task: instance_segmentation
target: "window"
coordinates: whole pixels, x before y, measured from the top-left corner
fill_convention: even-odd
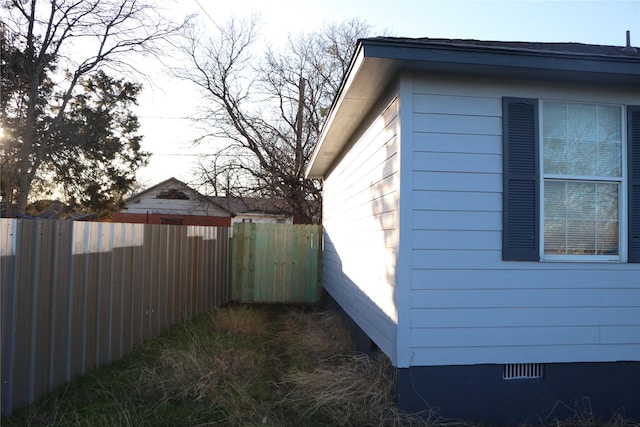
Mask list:
[[[620,197],[623,189],[623,151],[622,106],[545,101],[541,103],[542,134],[543,204],[543,256],[548,259],[582,256],[598,256],[603,259],[621,259],[620,234],[621,220],[625,216],[621,209]]]
[[[183,225],[184,223],[184,219],[182,218],[161,218],[161,224],[172,225]]]
[[[572,260],[626,260],[630,262],[640,262],[640,106],[541,101],[535,99],[503,98],[503,261],[537,261],[541,258]]]
[[[161,191],[155,198],[162,199],[187,200],[189,200],[189,198],[185,193],[185,192],[180,190],[171,188],[171,189]]]

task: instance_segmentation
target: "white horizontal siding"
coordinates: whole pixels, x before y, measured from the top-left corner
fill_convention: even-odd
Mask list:
[[[412,339],[416,341],[429,342],[434,342],[433,347],[458,347],[462,344],[468,347],[484,347],[488,346],[503,347],[537,345],[545,346],[552,345],[580,345],[587,341],[598,342],[600,335],[600,327],[588,326],[579,327],[569,326],[558,326],[551,329],[544,327],[509,327],[504,328],[494,327],[484,327],[453,329],[434,328],[412,329]]]
[[[323,286],[350,316],[389,357],[394,359],[396,354],[397,312],[395,290],[395,262],[398,239],[398,184],[399,180],[398,137],[398,102],[394,99],[369,125],[357,138],[325,181],[323,191],[323,223],[325,235],[325,243],[323,259]]]
[[[529,345],[502,347],[488,345],[475,347],[463,343],[459,346],[437,347],[422,347],[412,348],[412,366],[454,365],[485,364],[538,363],[600,362],[605,361],[637,361],[640,357],[640,344],[594,344],[572,345],[551,344],[547,345]]]
[[[501,101],[494,97],[466,96],[452,96],[448,94],[441,95],[430,93],[420,93],[421,88],[417,85],[413,101],[413,108],[416,113],[421,114],[432,114],[454,116],[489,117],[495,117],[495,112],[501,110]],[[428,88],[427,92],[432,92]],[[462,98],[463,102],[460,102]]]
[[[380,290],[385,288],[387,292],[393,292],[392,288],[388,286],[378,286],[378,292],[374,294],[369,290],[363,290],[354,281],[360,278],[346,274],[343,268],[343,257],[339,256],[337,250],[325,233],[325,245],[323,253],[323,286],[340,305],[343,309],[376,344],[388,354],[394,354],[395,337],[396,335],[395,322],[373,302],[373,298],[380,297]],[[383,282],[387,279],[381,277],[374,281],[377,283]]]
[[[423,152],[440,153],[487,154],[501,155],[502,151],[502,141],[500,135],[475,135],[470,139],[468,135],[460,134],[437,134],[422,132],[413,134],[413,145],[416,153]]]
[[[498,154],[457,153],[421,152],[414,152],[414,164],[417,165],[419,171],[442,172],[453,172],[483,174],[481,173],[491,174],[500,173],[502,166],[502,156]]]
[[[486,266],[477,266],[460,263],[455,269],[445,267],[441,268],[413,268],[411,280],[413,290],[422,289],[429,289],[446,291],[459,289],[466,290],[474,290],[525,289],[531,288],[554,289],[596,288],[606,290],[618,288],[623,284],[629,289],[637,290],[638,270],[632,267],[621,269],[612,274],[611,268],[600,264],[588,264],[576,263],[565,267],[557,263],[541,263],[537,269],[538,264],[526,263],[514,263],[511,269],[497,268],[490,268]],[[555,280],[548,280],[549,276],[565,274],[571,275],[571,280],[564,281],[560,286]],[[468,279],[473,274],[473,280]]]
[[[228,217],[229,213],[214,205],[208,202],[201,200],[165,199],[150,197],[141,199],[136,203],[130,203],[127,207],[126,213],[135,214],[145,214],[147,213],[154,214],[189,215],[216,216]]]
[[[513,289],[501,289],[492,289],[490,293],[485,289],[447,289],[445,293],[441,290],[419,289],[412,291],[412,308],[439,309],[448,309],[460,307],[460,300],[469,299],[474,301],[473,308],[497,308],[508,307],[509,309],[548,308],[627,307],[640,297],[640,289],[626,288],[611,288],[606,290],[595,288],[581,288],[567,289],[563,288]],[[429,324],[421,326],[429,327]]]
[[[480,211],[495,212],[497,206],[502,203],[502,197],[501,193],[494,192],[470,191],[439,191],[417,190],[412,192],[412,198],[413,208],[418,211],[436,211],[440,210],[445,211]]]
[[[545,86],[487,79],[470,81],[453,77],[414,79],[412,147],[410,244],[403,247],[411,265],[410,320],[410,352],[412,365],[640,360],[640,265],[619,263],[567,263],[503,262],[501,258],[502,220],[502,118],[501,97],[506,96],[635,104],[640,103],[640,94],[606,88]]]
[[[460,230],[447,229],[445,230],[414,230],[412,234],[412,246],[424,249],[469,250],[483,250],[501,248],[501,243],[502,235],[500,231],[480,229],[478,230],[469,229],[474,225],[470,224],[464,229]]]
[[[413,173],[413,184],[414,190],[441,191],[447,191],[451,192],[460,191],[487,192],[493,192],[501,195],[502,183],[502,175],[497,173],[493,174],[483,173],[461,172],[456,173],[415,170]]]
[[[230,217],[229,213],[219,206],[211,202],[206,198],[194,190],[180,183],[173,182],[173,179],[168,181],[134,197],[127,202],[127,207],[125,212],[129,214],[152,214],[209,216]],[[189,199],[178,199],[160,198],[159,195],[171,191],[175,191],[182,194]]]
[[[486,135],[501,135],[501,121],[499,117],[487,117],[454,115],[429,114],[417,114],[414,118],[416,132],[426,132],[440,134]]]
[[[437,222],[441,224],[441,229],[452,230],[495,230],[500,231],[502,218],[500,214],[494,212],[478,211],[480,212],[462,211],[414,211],[413,218],[415,224],[418,224],[415,229],[429,229],[425,224],[433,224]]]
[[[231,223],[232,225],[236,223],[249,222],[265,224],[292,224],[293,220],[292,216],[286,215],[282,215],[274,214],[276,215],[262,214],[238,214],[232,218]]]

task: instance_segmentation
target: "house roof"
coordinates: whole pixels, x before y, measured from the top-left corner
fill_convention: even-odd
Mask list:
[[[627,57],[640,57],[640,50],[629,46],[628,48],[621,46],[597,45],[578,43],[531,42],[511,41],[492,41],[465,39],[412,38],[377,37],[371,39],[384,40],[396,43],[402,41],[419,44],[438,45],[463,48],[474,47],[479,47],[485,49],[491,49],[512,50],[552,54],[563,53],[596,56]]]
[[[131,196],[125,200],[126,204],[140,198],[145,195],[151,193],[157,189],[163,187],[172,185],[192,192],[198,192],[193,189],[183,182],[173,177],[160,182],[142,191]]]
[[[132,196],[125,200],[126,205],[133,203],[147,195],[152,193],[161,188],[167,189],[167,198],[180,198],[180,192],[184,192],[196,197],[200,200],[203,200],[210,203],[214,203],[206,196],[205,196],[185,183],[173,177],[156,184]],[[222,205],[216,203],[217,207],[221,208],[231,215],[231,211],[230,211]]]
[[[307,177],[322,178],[326,175],[345,144],[383,93],[402,71],[414,71],[481,76],[514,77],[531,80],[586,82],[593,84],[615,85],[640,90],[640,49],[629,46],[608,46],[573,43],[542,43],[489,41],[450,39],[376,37],[359,40],[351,64],[326,120],[306,171]]]
[[[163,189],[167,191],[167,198],[180,198],[180,192],[183,191],[191,195],[195,195],[205,201],[211,203],[227,212],[231,216],[243,214],[293,215],[285,199],[275,198],[241,197],[211,196],[205,196],[178,179],[173,177],[154,185],[128,198],[125,202],[128,204],[135,202],[146,195],[151,194],[159,189]]]
[[[246,214],[291,215],[290,209],[286,201],[282,199],[274,198],[237,197],[231,197],[209,196],[209,200],[225,209],[233,215]]]

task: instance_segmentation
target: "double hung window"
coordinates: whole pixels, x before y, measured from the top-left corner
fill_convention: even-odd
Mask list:
[[[621,252],[621,227],[624,223],[624,213],[621,209],[624,186],[624,163],[622,106],[613,105],[542,101],[541,106],[542,179],[543,259],[587,257],[591,259],[595,256],[603,259],[619,259]]]
[[[640,262],[640,106],[542,100],[527,98],[503,98],[503,222],[502,259],[506,261],[536,261],[543,260]]]

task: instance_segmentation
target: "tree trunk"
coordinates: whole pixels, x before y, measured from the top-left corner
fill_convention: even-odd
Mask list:
[[[16,210],[15,214],[24,214],[25,211],[33,177],[34,165],[37,159],[32,159],[32,154],[39,155],[32,151],[36,141],[36,106],[38,95],[38,90],[40,85],[39,78],[39,72],[36,67],[32,64],[30,80],[30,88],[26,118],[22,138],[22,144],[19,153],[20,162],[18,168],[19,174],[18,187],[18,191],[16,203]]]
[[[306,80],[302,77],[300,77],[299,84],[299,89],[296,122],[296,141],[294,166],[295,168],[294,172],[297,176],[301,176],[302,172],[302,166],[303,148],[302,139],[303,135],[305,96],[305,88]]]

